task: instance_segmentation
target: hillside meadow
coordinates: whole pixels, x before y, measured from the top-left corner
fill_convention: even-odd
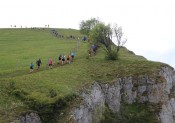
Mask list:
[[[78,99],[80,90],[82,92],[84,87],[95,81],[102,82],[110,82],[118,77],[131,76],[146,75],[144,74],[153,75],[160,70],[161,66],[167,65],[162,63],[149,61],[144,58],[145,57],[135,55],[134,53],[123,47],[119,53],[119,60],[115,61],[107,61],[105,58],[105,51],[100,47],[96,54],[89,58],[87,51],[90,44],[87,42],[82,42],[81,39],[82,36],[78,30],[70,29],[55,29],[59,33],[64,36],[64,38],[59,38],[53,35],[50,29],[0,29],[0,50],[1,48],[0,57],[0,121],[3,123],[10,122],[18,116],[25,112],[32,111],[37,111],[41,118],[42,122],[48,123],[49,122],[59,122],[60,118],[58,114],[62,112],[66,113],[70,106],[79,101]],[[62,65],[57,63],[59,54],[63,54],[67,55],[71,51],[75,51],[75,60],[69,64]],[[33,73],[29,73],[29,66],[32,61],[35,65],[37,58],[40,58],[42,62],[41,69],[37,70],[35,69]],[[52,69],[48,69],[48,59],[53,58],[54,65]],[[74,39],[69,39],[65,37],[70,35],[77,37]]]

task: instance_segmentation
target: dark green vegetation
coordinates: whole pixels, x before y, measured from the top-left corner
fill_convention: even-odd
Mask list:
[[[158,113],[159,115],[159,109],[161,108],[157,108],[155,104],[150,104],[144,103],[146,104],[132,104],[128,105],[124,104],[121,105],[120,113],[118,114],[111,113],[113,112],[107,107],[106,107],[103,119],[102,118],[101,123],[157,123],[159,122],[157,118]]]
[[[58,122],[60,112],[66,113],[66,107],[71,104],[78,95],[78,92],[83,86],[91,83],[95,80],[101,82],[106,81],[110,81],[117,77],[128,76],[137,76],[141,74],[147,74],[154,75],[164,64],[156,62],[147,61],[143,57],[137,56],[132,53],[125,48],[121,48],[119,55],[119,60],[115,61],[109,61],[105,60],[105,54],[103,49],[101,47],[97,52],[97,54],[89,58],[88,55],[87,50],[89,46],[88,42],[80,42],[76,39],[57,38],[51,34],[50,29],[42,30],[20,29],[0,29],[0,50],[1,48],[0,57],[0,119],[1,122],[8,122],[12,120],[17,116],[27,111],[33,110],[38,112],[43,122]],[[64,65],[57,64],[57,58],[60,53],[67,55],[71,50],[75,50],[75,60],[73,63]],[[59,33],[65,36],[72,35],[81,39],[81,35],[78,30],[67,29],[56,29]],[[29,65],[33,60],[34,64],[39,57],[42,61],[41,69],[39,71],[35,70],[33,73],[29,74]],[[47,63],[49,58],[53,58],[54,64],[53,69],[48,69]]]
[[[91,18],[91,19],[84,21],[86,20],[81,21],[80,26],[80,32],[85,35],[89,36],[89,34],[96,25],[100,23],[100,21],[99,20],[95,18]]]

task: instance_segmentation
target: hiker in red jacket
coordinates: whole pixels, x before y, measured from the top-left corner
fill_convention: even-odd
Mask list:
[[[49,68],[52,68],[52,63],[53,65],[52,59],[50,57],[49,64]]]

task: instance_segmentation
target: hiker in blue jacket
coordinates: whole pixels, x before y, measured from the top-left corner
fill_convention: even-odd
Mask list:
[[[31,62],[30,67],[30,73],[33,72],[34,66],[33,62]]]
[[[72,63],[75,55],[73,51],[71,53]]]

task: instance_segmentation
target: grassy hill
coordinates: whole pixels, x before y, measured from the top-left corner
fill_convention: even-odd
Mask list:
[[[148,61],[143,57],[134,55],[133,53],[125,48],[122,48],[119,54],[119,60],[115,61],[109,61],[105,60],[105,55],[104,51],[100,48],[97,52],[97,54],[89,58],[87,52],[87,50],[90,44],[87,42],[82,42],[77,39],[67,39],[66,36],[74,35],[76,37],[80,37],[81,40],[81,35],[78,30],[68,29],[56,29],[60,34],[64,35],[64,38],[58,38],[52,35],[51,30],[49,29],[40,30],[36,29],[0,29],[0,50],[1,48],[0,57],[0,119],[1,122],[8,122],[12,120],[17,116],[27,111],[33,110],[38,111],[41,117],[43,122],[49,122],[51,118],[55,123],[59,115],[54,115],[65,111],[66,107],[73,101],[78,97],[78,93],[82,88],[82,87],[95,81],[102,82],[109,82],[117,77],[130,76],[137,76],[143,74],[147,74],[154,75],[164,64],[156,62]],[[71,51],[75,51],[75,61],[70,64],[61,65],[57,63],[59,53],[67,55]],[[39,57],[42,61],[42,65],[40,70],[36,71],[35,69],[33,73],[29,73],[29,66],[32,61],[34,64]],[[49,57],[53,59],[54,63],[53,69],[49,69],[47,65]]]

